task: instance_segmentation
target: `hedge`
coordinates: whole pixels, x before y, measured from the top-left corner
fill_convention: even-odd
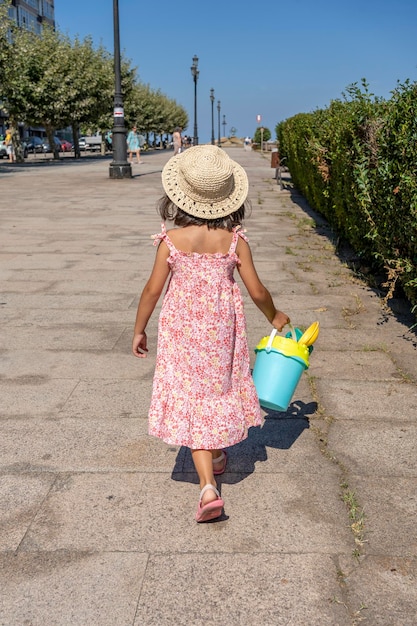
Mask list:
[[[332,101],[328,107],[305,114],[298,114],[278,124],[276,130],[281,156],[286,157],[293,183],[313,207],[325,217],[340,236],[348,241],[358,255],[375,268],[385,270],[389,286],[387,297],[391,297],[398,281],[413,305],[417,305],[417,83],[398,84],[389,100],[380,99],[369,93],[366,81],[362,80],[361,88],[356,84],[349,87],[341,100]]]

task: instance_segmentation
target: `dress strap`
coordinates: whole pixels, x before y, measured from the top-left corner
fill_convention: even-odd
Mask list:
[[[152,236],[154,246],[158,246],[161,241],[164,241],[168,247],[171,252],[177,251],[174,245],[168,235],[166,231],[165,223],[161,223],[161,232]]]
[[[229,250],[229,254],[235,253],[237,245],[240,236],[244,241],[248,242],[248,238],[245,234],[246,230],[242,230],[242,229],[241,225],[237,225],[239,226],[234,227],[232,233],[233,231],[233,235],[231,244]]]

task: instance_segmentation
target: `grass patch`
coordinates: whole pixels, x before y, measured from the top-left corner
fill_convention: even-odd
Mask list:
[[[285,254],[296,256],[297,256],[295,252],[289,247],[286,247],[285,250]]]
[[[360,549],[363,545],[365,541],[364,537],[365,527],[365,516],[364,511],[360,504],[354,491],[350,489],[346,481],[344,481],[340,484],[341,490],[341,497],[347,508],[350,522],[350,527],[354,536],[357,546],[352,554],[358,559],[360,555]]]
[[[365,542],[365,515],[363,506],[361,505],[355,492],[350,488],[348,480],[348,470],[345,466],[336,456],[329,447],[328,440],[328,431],[331,425],[334,421],[334,417],[326,413],[325,409],[320,400],[317,390],[316,381],[313,376],[307,375],[311,393],[313,399],[317,405],[315,416],[318,420],[322,420],[322,423],[315,422],[309,426],[316,438],[322,454],[339,468],[340,472],[340,497],[345,504],[347,509],[349,521],[349,526],[354,538],[355,546],[352,552],[352,556],[357,559],[362,555],[363,546]]]
[[[308,230],[316,227],[316,223],[314,219],[306,217],[302,217],[304,218],[299,219],[297,223],[297,227],[302,230]]]

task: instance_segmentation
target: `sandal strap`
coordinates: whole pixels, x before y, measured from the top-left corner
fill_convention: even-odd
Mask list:
[[[200,501],[201,501],[203,496],[206,492],[206,491],[210,490],[210,489],[214,491],[218,498],[220,497],[220,493],[219,492],[215,486],[211,484],[206,484],[202,489],[200,493]]]
[[[223,462],[226,456],[224,452],[225,451],[222,451],[220,456],[212,460],[213,463],[218,463]]]

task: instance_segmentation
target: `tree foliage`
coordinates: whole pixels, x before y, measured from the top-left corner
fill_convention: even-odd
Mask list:
[[[73,40],[45,25],[40,36],[18,27],[7,16],[7,3],[0,3],[0,98],[13,126],[19,121],[29,125],[39,125],[45,128],[51,147],[55,130],[72,126],[77,154],[77,138],[81,127],[104,132],[113,126],[114,68],[112,55],[101,46],[95,49],[91,37]],[[173,100],[147,85],[143,85],[137,78],[136,71],[127,59],[122,59],[121,72],[126,121],[129,125],[135,123],[144,132],[171,133],[178,124],[184,128],[188,125],[188,117],[184,109]]]
[[[262,137],[264,142],[268,141],[271,137],[271,132],[269,128],[263,127],[263,132],[261,132],[261,128],[257,126],[257,128],[254,135],[254,142],[258,144],[260,144],[262,139]]]
[[[342,99],[334,101],[325,109],[306,114],[299,114],[277,125],[276,129],[281,155],[286,157],[293,181],[315,209],[324,214],[340,235],[349,241],[358,254],[377,268],[383,268],[387,274],[388,297],[392,295],[397,281],[401,284],[412,302],[417,302],[417,83],[398,84],[390,100],[379,99],[369,92],[364,78],[361,86],[351,85]]]

